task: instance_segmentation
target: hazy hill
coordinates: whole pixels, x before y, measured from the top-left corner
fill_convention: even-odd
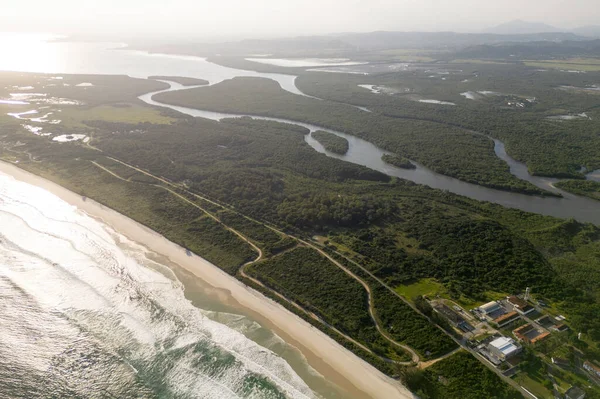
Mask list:
[[[468,47],[458,51],[453,56],[457,58],[473,58],[506,59],[512,60],[523,59],[550,59],[554,58],[558,59],[580,57],[597,57],[600,52],[600,40],[587,40],[585,41],[567,41],[561,42],[541,41],[522,43],[503,43],[491,45],[487,44]]]
[[[507,35],[525,34],[544,33],[564,32],[565,30],[542,23],[536,22],[531,22],[520,20],[514,20],[485,30],[485,33],[489,33]]]
[[[246,56],[254,54],[271,54],[280,56],[329,55],[343,55],[358,52],[404,48],[412,48],[454,50],[481,45],[493,45],[501,43],[554,42],[585,40],[586,38],[570,33],[559,32],[524,34],[462,33],[446,32],[402,32],[378,31],[366,33],[344,33],[321,36],[310,36],[291,38],[259,40],[245,40],[237,42],[217,43],[190,43],[154,44],[149,46],[144,44],[133,43],[132,47],[156,52],[210,56],[218,54],[232,56]]]
[[[593,37],[599,37],[600,39],[600,25],[589,25],[587,26],[581,27],[579,28],[573,29],[570,31],[580,36]]]
[[[515,34],[509,35],[485,33],[480,34],[468,33],[442,32],[395,32],[379,31],[381,32],[361,33],[348,33],[333,36],[340,40],[360,49],[369,49],[414,48],[449,48],[454,49],[469,46],[507,42],[555,41],[573,40],[584,39],[578,37],[572,33],[565,33],[557,32],[549,33]]]

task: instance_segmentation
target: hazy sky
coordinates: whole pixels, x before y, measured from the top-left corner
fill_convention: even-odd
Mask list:
[[[600,7],[597,0],[25,0],[11,0],[10,5],[0,10],[1,30],[20,30],[57,31],[70,33],[74,31],[150,34],[154,36],[173,35],[213,38],[221,36],[240,36],[259,37],[313,34],[349,31],[393,30],[402,31],[475,31],[515,19],[543,22],[563,28],[600,23]]]

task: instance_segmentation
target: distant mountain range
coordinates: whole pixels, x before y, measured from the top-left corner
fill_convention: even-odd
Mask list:
[[[154,52],[184,54],[207,56],[218,54],[225,56],[236,56],[252,54],[271,54],[281,56],[291,56],[300,57],[306,55],[327,57],[360,52],[404,48],[434,49],[451,51],[484,45],[499,45],[505,43],[511,43],[515,44],[536,42],[545,43],[553,43],[586,41],[590,39],[567,32],[536,33],[528,34],[461,33],[447,32],[399,32],[379,31],[366,33],[346,33],[321,36],[310,36],[290,38],[261,40],[244,40],[235,42],[219,43],[155,43],[150,46],[139,43],[129,43],[135,48]]]
[[[478,33],[434,32],[406,32],[380,31],[360,33],[345,33],[272,39],[253,39],[220,43],[208,43],[188,42],[184,43],[156,42],[149,46],[145,43],[135,42],[129,43],[135,48],[156,52],[210,56],[218,54],[225,56],[241,56],[256,54],[271,54],[279,56],[299,57],[308,55],[328,57],[391,49],[408,48],[430,49],[480,54],[482,58],[512,56],[519,54],[542,55],[550,53],[557,56],[564,56],[576,54],[594,55],[599,42],[591,39],[600,38],[600,26],[588,26],[570,30],[564,30],[542,23],[515,20]]]
[[[580,36],[591,37],[600,38],[600,26],[598,25],[589,25],[587,26],[581,27],[579,28],[573,29],[570,31]]]
[[[600,26],[594,25],[586,26],[573,29],[565,29],[538,22],[531,22],[520,20],[514,20],[485,30],[482,32],[490,34],[511,35],[523,35],[543,33],[572,33],[579,36],[590,37],[600,37]]]

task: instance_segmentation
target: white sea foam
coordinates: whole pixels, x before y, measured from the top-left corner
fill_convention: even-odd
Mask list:
[[[141,364],[156,364],[165,353],[182,353],[161,376],[173,392],[186,396],[192,393],[207,398],[237,398],[245,377],[251,374],[261,375],[275,385],[290,398],[313,398],[312,392],[285,361],[228,326],[210,319],[185,299],[181,283],[168,274],[156,271],[156,261],[151,265],[146,250],[43,189],[19,182],[0,172],[0,265],[0,290],[8,295],[0,296],[0,308],[10,303],[12,311],[0,313],[0,356],[23,367],[41,372],[53,370],[54,359],[71,360],[71,354],[78,356],[81,346],[92,346],[111,359],[118,353],[118,376],[133,382]],[[231,356],[234,362],[209,373],[198,367],[197,344],[215,348],[215,356]],[[68,384],[88,390],[92,383],[87,378],[105,378],[117,365],[106,369],[88,370],[82,375],[70,372]],[[246,328],[255,328],[255,324],[246,322]],[[235,322],[235,316],[231,315],[228,321]],[[249,397],[261,397],[259,392]],[[23,304],[18,309],[14,304]]]

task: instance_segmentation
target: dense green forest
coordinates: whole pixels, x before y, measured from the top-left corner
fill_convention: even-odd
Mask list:
[[[409,161],[407,158],[393,154],[385,154],[382,156],[382,160],[387,163],[404,169],[414,169],[417,167]]]
[[[558,70],[535,68],[513,63],[466,63],[454,62],[447,64],[423,64],[403,72],[377,74],[366,76],[347,74],[305,73],[298,76],[297,85],[305,93],[332,101],[367,107],[376,113],[406,121],[421,121],[436,122],[446,126],[461,127],[490,135],[503,141],[509,154],[514,158],[526,163],[532,174],[560,177],[582,178],[581,165],[592,171],[600,167],[600,140],[596,134],[600,127],[598,110],[600,99],[596,91],[583,90],[599,83],[600,72],[568,73]],[[417,98],[429,98],[456,103],[455,107],[418,103]],[[547,118],[562,115],[575,115],[586,112],[589,118],[559,121]],[[357,85],[371,84],[386,88],[386,93],[374,94]],[[462,94],[470,93],[473,99],[468,99]],[[421,66],[425,67],[429,72],[422,72]],[[515,105],[521,103],[523,107]]]
[[[300,248],[278,257],[251,267],[251,272],[269,286],[291,298],[325,319],[330,323],[369,347],[378,354],[385,355],[394,350],[394,346],[380,337],[368,312],[367,292],[360,284],[315,251],[308,248]],[[455,344],[401,301],[391,295],[385,290],[379,290],[374,283],[374,300],[378,315],[385,326],[390,326],[394,338],[407,344],[427,358],[440,356],[455,348]]]
[[[324,127],[356,135],[394,153],[419,162],[437,172],[466,181],[494,188],[531,194],[543,195],[548,193],[510,174],[509,168],[505,162],[495,156],[493,141],[484,136],[455,127],[421,120],[403,120],[375,114],[367,114],[347,105],[301,97],[283,91],[276,82],[259,78],[236,78],[210,87],[163,93],[155,96],[155,100],[165,103],[201,109],[216,110],[223,112],[242,113],[283,118],[317,124]]]
[[[349,144],[347,139],[338,136],[332,133],[320,130],[312,133],[312,137],[322,144],[326,150],[334,153],[342,155],[346,154],[349,148]]]
[[[600,182],[588,180],[568,180],[555,183],[554,185],[559,188],[577,195],[585,196],[589,197],[593,199],[600,200]]]
[[[416,278],[435,277],[457,295],[466,295],[476,298],[488,289],[500,287],[508,291],[519,291],[530,285],[550,300],[559,302],[576,327],[595,335],[600,329],[599,304],[591,293],[582,291],[578,284],[577,268],[567,269],[558,265],[582,263],[583,256],[572,258],[576,250],[597,240],[596,229],[575,223],[576,228],[561,229],[561,222],[555,219],[534,215],[527,224],[521,224],[524,213],[488,204],[484,205],[403,181],[390,181],[388,177],[362,167],[329,158],[310,149],[303,139],[304,132],[292,126],[271,122],[247,120],[216,122],[199,119],[183,118],[178,125],[134,125],[129,128],[120,125],[120,131],[143,127],[144,134],[112,134],[117,126],[106,122],[89,123],[95,130],[94,144],[107,153],[157,173],[174,181],[184,181],[192,189],[229,204],[245,214],[294,230],[326,233],[362,256],[365,265],[390,285],[401,284]],[[48,147],[41,137],[20,138],[42,157],[52,157],[58,147]]]
[[[319,315],[378,354],[405,360],[407,356],[379,335],[369,312],[366,289],[314,250],[304,247],[296,248],[298,241],[268,227],[308,240],[316,235],[322,237],[324,248],[341,262],[372,288],[375,315],[390,336],[433,358],[455,348],[454,341],[378,282],[377,278],[392,287],[424,278],[434,278],[448,290],[450,297],[483,301],[488,290],[516,293],[532,286],[534,295],[550,304],[555,311],[565,315],[572,330],[568,343],[590,359],[600,359],[600,294],[600,229],[593,225],[527,213],[469,199],[388,176],[372,170],[325,156],[312,150],[304,140],[309,130],[292,125],[241,118],[218,122],[168,113],[144,106],[143,111],[151,114],[147,121],[132,123],[110,120],[125,109],[141,113],[136,97],[142,89],[156,89],[156,81],[144,86],[138,81],[122,84],[121,78],[84,78],[99,84],[124,86],[120,99],[115,88],[107,90],[99,120],[93,104],[75,108],[82,112],[79,123],[57,125],[61,133],[86,133],[93,139],[88,145],[80,143],[59,144],[24,131],[14,119],[1,115],[1,157],[126,214],[207,259],[230,274],[239,276],[239,268],[259,256],[250,245],[227,228],[234,228],[263,250],[266,261],[249,266],[249,273]],[[500,387],[479,362],[465,355],[455,355],[426,369],[421,378],[431,382],[431,389],[423,392],[433,398],[459,398],[469,384],[484,393],[496,390],[507,398],[513,397],[507,387]],[[493,151],[491,140],[459,129],[448,134],[463,135],[471,147],[459,151],[462,158],[471,158],[474,141]],[[439,123],[410,123],[416,137],[432,127],[431,141],[443,137]],[[173,182],[174,188],[107,157],[129,163]],[[351,349],[391,375],[390,365],[355,348]],[[89,93],[80,91],[79,97],[65,91],[64,96],[84,100]],[[411,141],[393,136],[390,147]],[[548,121],[549,126],[569,126],[571,122]],[[367,123],[354,126],[355,132],[367,128]],[[351,129],[353,120],[339,119]],[[342,340],[322,324],[319,328]],[[356,261],[376,279],[349,261]],[[444,325],[422,309],[432,322]],[[440,152],[450,141],[436,144]],[[576,332],[582,332],[583,340],[576,339]],[[138,106],[124,107],[124,101]],[[321,111],[314,118],[325,118]]]

